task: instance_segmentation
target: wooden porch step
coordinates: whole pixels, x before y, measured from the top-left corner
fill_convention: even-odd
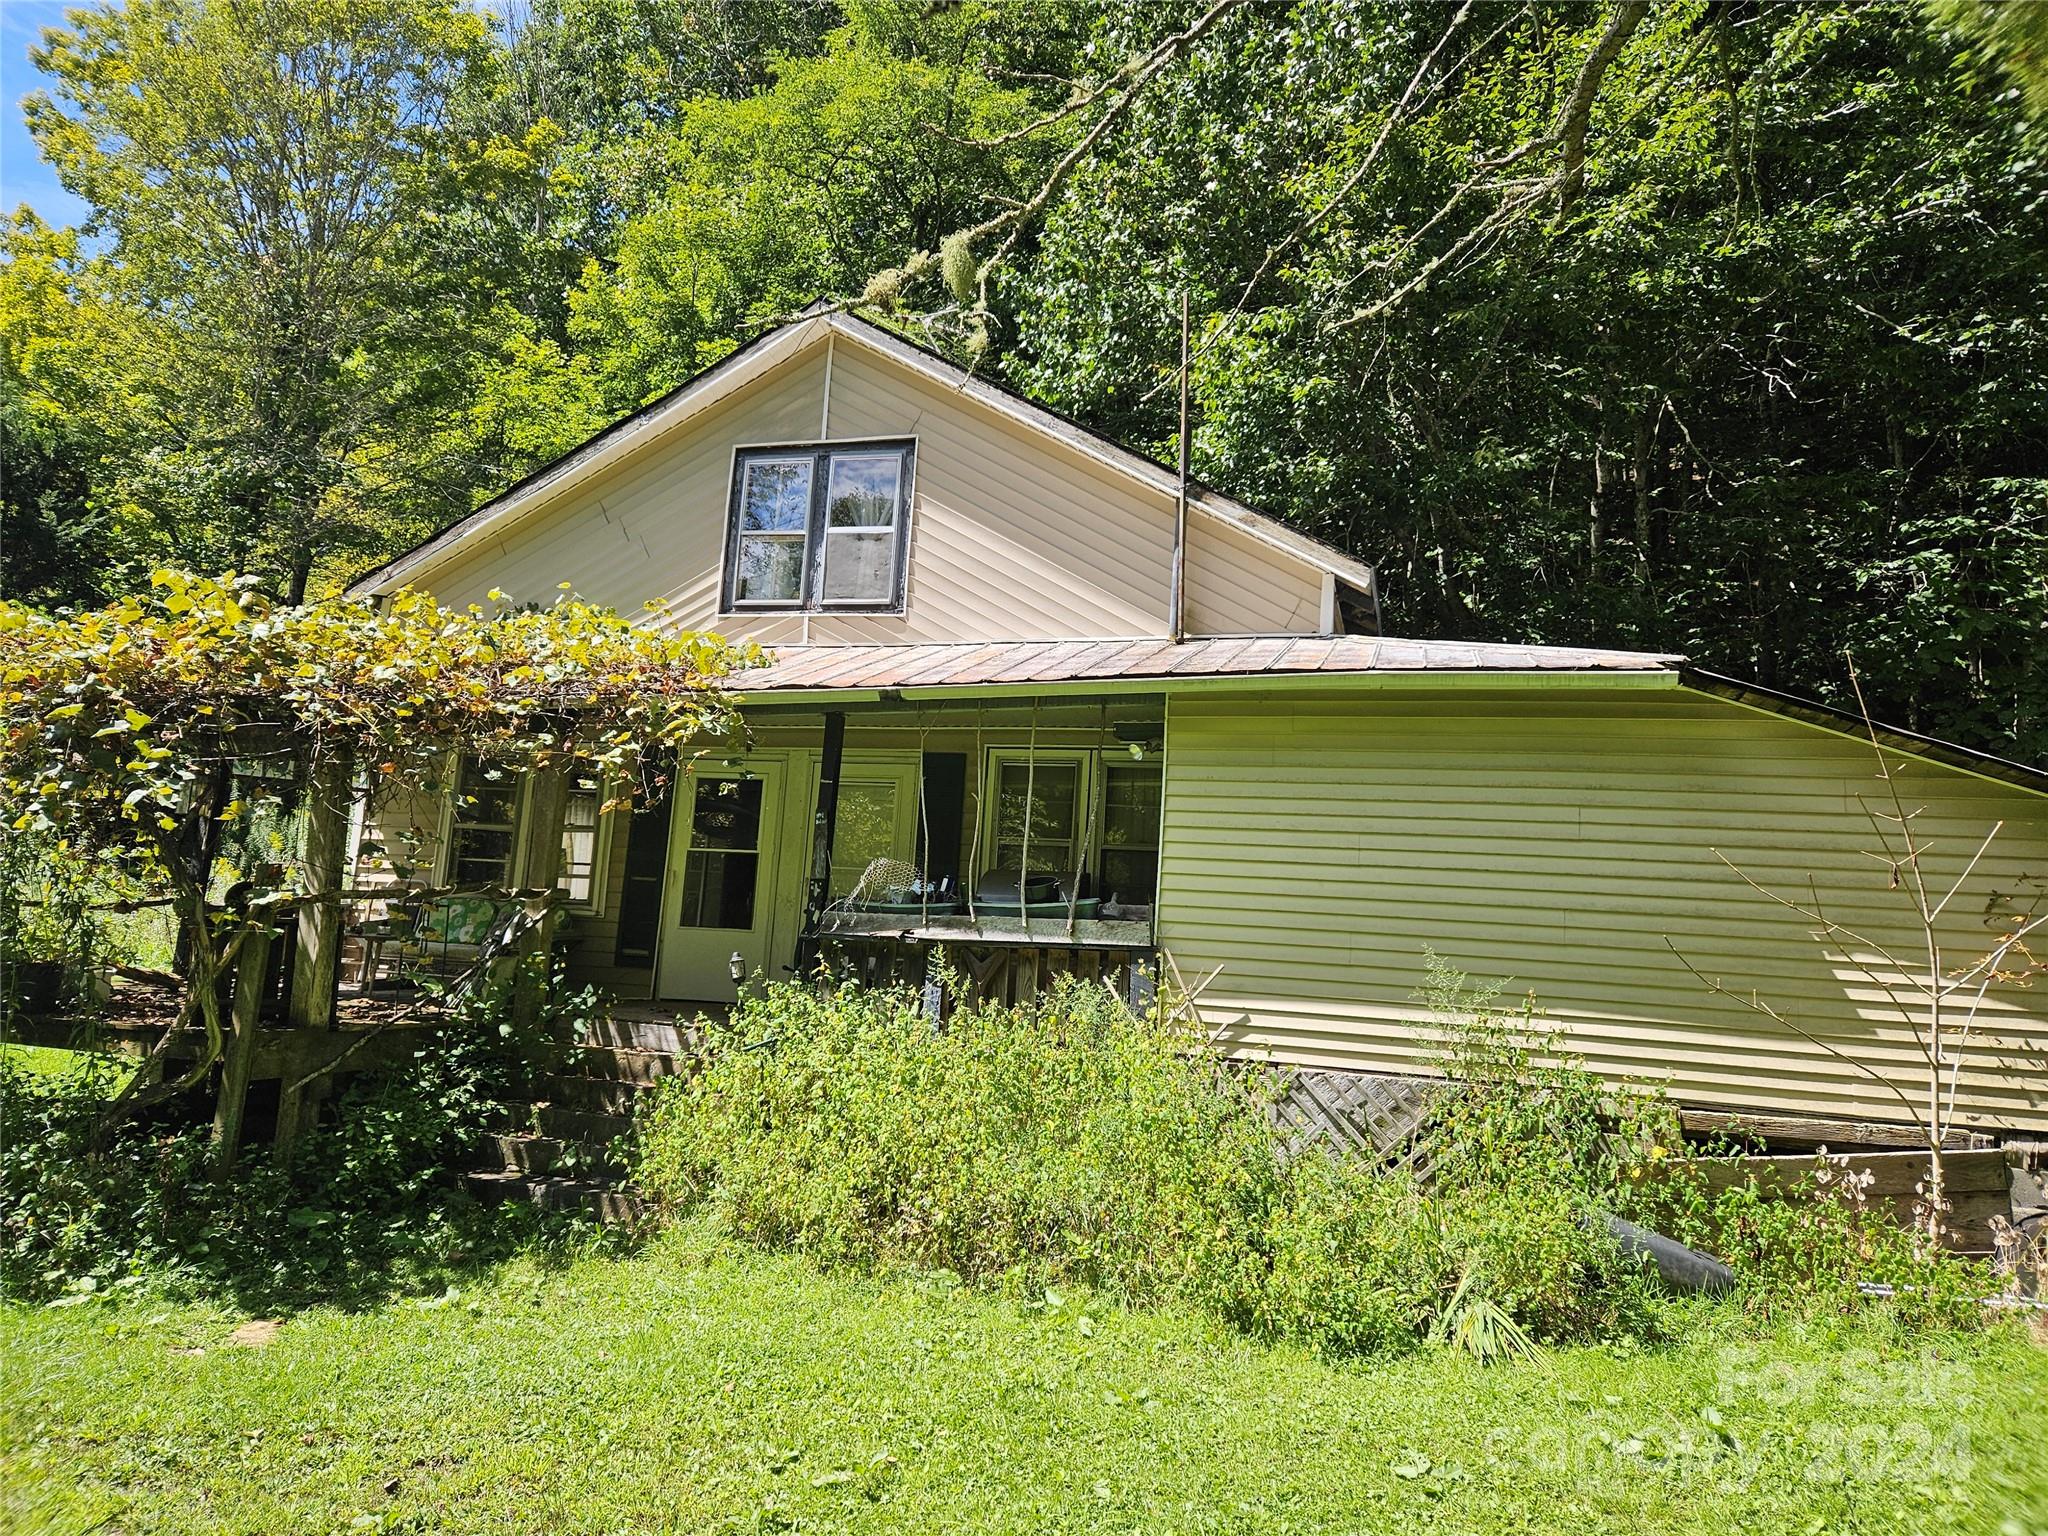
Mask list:
[[[676,1056],[693,1056],[702,1052],[703,1031],[696,1018],[616,1015],[591,1022],[581,1043],[587,1046],[656,1052]]]
[[[610,1115],[630,1116],[648,1085],[633,1079],[612,1079],[566,1074],[543,1075],[536,1085],[536,1099],[568,1109],[594,1111]]]
[[[584,1210],[608,1224],[632,1224],[644,1215],[645,1205],[637,1196],[607,1178],[536,1175],[513,1169],[473,1172],[466,1177],[469,1189],[482,1202],[495,1205],[521,1199],[549,1211]]]
[[[611,1159],[608,1147],[529,1132],[492,1134],[486,1138],[483,1153],[499,1169],[533,1175],[545,1175],[564,1171],[566,1165],[579,1165],[583,1169],[616,1171],[618,1164]]]
[[[587,1045],[581,1048],[577,1065],[585,1076],[610,1081],[648,1085],[668,1077],[692,1075],[698,1066],[694,1055],[644,1048],[601,1045]]]
[[[541,1134],[563,1140],[579,1142],[600,1150],[608,1148],[613,1141],[630,1133],[634,1123],[630,1115],[570,1107],[547,1102],[539,1107],[538,1120]]]

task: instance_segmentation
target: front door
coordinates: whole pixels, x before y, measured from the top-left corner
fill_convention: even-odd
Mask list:
[[[659,995],[664,998],[729,1003],[737,994],[730,967],[736,953],[747,977],[762,969],[774,974],[783,957],[770,953],[775,931],[781,796],[780,765],[696,772],[683,781],[674,824],[659,965]]]

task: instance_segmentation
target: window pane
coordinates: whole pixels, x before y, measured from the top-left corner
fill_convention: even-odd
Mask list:
[[[1154,901],[1157,881],[1158,854],[1156,850],[1113,849],[1106,846],[1102,851],[1099,890],[1105,898],[1126,904],[1149,905]]]
[[[1072,840],[1047,839],[1034,829],[1030,847],[1032,874],[1057,876],[1063,880],[1073,875],[1076,861]],[[1021,865],[1023,846],[1021,841],[998,841],[991,870],[1017,870]]]
[[[573,903],[586,904],[591,901],[596,843],[595,829],[570,828],[565,830],[563,842],[563,868],[557,884]]]
[[[1027,790],[1030,798],[1029,835],[1035,851],[1042,842],[1072,844],[1078,817],[1080,770],[1078,764],[1040,761],[1034,768],[1024,762],[1006,762],[1001,765],[997,826],[998,841],[1022,843],[1024,833]],[[1034,855],[1033,865],[1042,867]]]
[[[755,888],[759,854],[751,852],[739,852],[697,847],[687,855],[680,925],[687,927],[738,929],[752,929],[754,921]]]
[[[888,601],[895,596],[896,532],[868,533],[839,530],[827,532],[825,564],[821,597],[823,602]]]
[[[738,601],[772,601],[795,602],[801,596],[804,543],[802,535],[746,535],[741,538],[736,575],[735,596]]]
[[[1161,774],[1158,765],[1105,763],[1103,844],[1107,846],[1156,849],[1159,841]]]
[[[764,783],[759,779],[699,779],[694,793],[691,847],[751,851],[758,846]]]
[[[833,455],[828,473],[827,528],[887,528],[895,525],[900,494],[902,459],[897,454],[877,455]]]
[[[513,775],[507,770],[490,770],[473,759],[465,758],[461,765],[454,813],[457,823],[509,825],[513,818],[517,784]]]
[[[840,785],[835,827],[829,892],[833,899],[849,895],[871,862],[895,856],[897,785],[892,781],[845,781]],[[884,899],[885,892],[866,892],[868,899]]]
[[[512,850],[512,833],[508,830],[482,829],[459,826],[453,833],[450,860],[450,872],[453,885],[460,890],[486,885],[504,885],[507,881]]]
[[[750,460],[745,463],[739,522],[742,532],[781,532],[802,535],[808,528],[813,463],[807,459]]]

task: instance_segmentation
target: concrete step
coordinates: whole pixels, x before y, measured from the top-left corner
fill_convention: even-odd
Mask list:
[[[572,1169],[581,1172],[612,1171],[618,1166],[609,1156],[608,1148],[529,1132],[492,1134],[486,1138],[482,1154],[497,1167],[532,1175],[544,1175]]]
[[[650,1051],[680,1056],[696,1055],[702,1048],[703,1036],[700,1024],[694,1019],[661,1019],[626,1016],[600,1019],[590,1024],[581,1043],[591,1046]]]
[[[691,1075],[696,1069],[696,1057],[668,1051],[600,1045],[587,1045],[581,1049],[575,1070],[584,1076],[612,1081],[650,1084],[670,1077]]]
[[[536,1099],[567,1109],[583,1110],[623,1116],[632,1114],[647,1085],[633,1080],[611,1080],[577,1075],[549,1074],[539,1078],[534,1087]]]
[[[632,1224],[644,1215],[644,1204],[638,1197],[608,1178],[537,1175],[509,1169],[469,1173],[466,1184],[477,1198],[487,1204],[500,1204],[522,1199],[548,1211],[584,1211],[609,1224]]]
[[[600,1151],[607,1149],[614,1140],[631,1132],[633,1125],[630,1115],[580,1109],[549,1103],[539,1105],[537,1117],[540,1133],[566,1141],[580,1142]]]

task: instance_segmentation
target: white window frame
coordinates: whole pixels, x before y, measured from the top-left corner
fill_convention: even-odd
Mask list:
[[[1040,765],[1078,766],[1075,838],[1079,843],[1092,844],[1092,831],[1099,829],[1099,815],[1095,817],[1096,828],[1090,828],[1090,808],[1094,805],[1097,750],[1090,748],[1064,747],[1030,748],[1010,746],[986,747],[981,783],[980,838],[977,878],[998,868],[1000,782],[1002,771],[1007,766],[1026,766],[1035,760]],[[1064,867],[1051,871],[1065,881],[1073,876],[1071,858]],[[1091,862],[1092,848],[1082,847],[1084,867]]]
[[[593,851],[590,901],[566,903],[565,911],[586,916],[602,915],[608,885],[613,823],[618,817],[602,809],[607,793],[601,788]],[[445,888],[452,882],[457,810],[462,791],[462,761],[457,755],[449,770],[449,789],[442,797],[442,811],[434,863],[436,884]],[[517,775],[510,828],[514,841],[507,865],[506,882],[509,889],[524,882],[525,871],[520,868],[520,834],[530,807],[531,775],[523,773]],[[565,818],[563,860],[566,879],[568,826]]]
[[[450,764],[448,789],[445,798],[438,852],[436,884],[444,888],[453,885],[455,856],[454,842],[458,830],[457,811],[464,794],[464,754],[455,754]],[[509,823],[472,823],[482,830],[507,830],[510,843],[505,864],[504,884],[509,889],[518,878],[519,830],[526,804],[527,786],[524,774],[512,777],[512,799]]]
[[[746,444],[735,446],[728,485],[720,611],[727,614],[795,612],[901,614],[906,608],[918,441],[915,435],[889,438],[829,440],[806,444]],[[877,530],[831,529],[828,500],[834,458],[896,457],[901,465],[895,514],[892,582],[889,593],[875,597],[826,599],[824,587],[828,555],[835,534],[841,539],[877,536]],[[805,461],[811,465],[808,516],[803,532],[799,590],[795,598],[741,598],[738,593],[740,556],[745,538],[767,538],[794,543],[796,533],[743,534],[741,524],[746,472],[753,464]]]
[[[589,898],[585,901],[569,900],[566,910],[581,915],[600,915],[604,912],[609,878],[609,863],[613,824],[620,814],[604,810],[610,794],[610,786],[600,780],[595,792],[597,808],[592,831],[593,838]],[[564,883],[569,876],[567,839],[571,830],[567,823],[565,803],[563,870],[557,889],[566,889]],[[572,782],[570,789],[571,799],[580,793]]]
[[[977,879],[997,868],[997,834],[1001,769],[1005,766],[1027,764],[1035,758],[1039,765],[1078,763],[1081,767],[1076,835],[1083,841],[1082,865],[1100,891],[1109,771],[1119,754],[1128,750],[1120,746],[1089,747],[1053,746],[1033,750],[1017,745],[986,746],[978,790],[978,850],[974,874]],[[1163,861],[1164,763],[1160,764],[1162,825],[1157,853]],[[1073,877],[1071,858],[1064,868],[1051,871],[1064,881]],[[1156,885],[1152,900],[1157,901]]]

